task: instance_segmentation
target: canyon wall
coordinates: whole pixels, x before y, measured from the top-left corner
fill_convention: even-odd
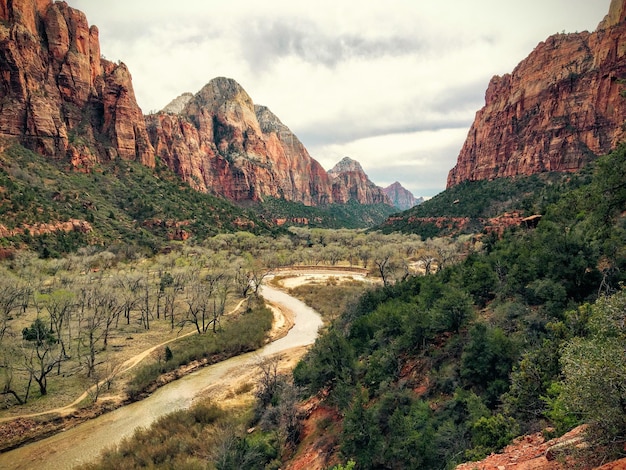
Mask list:
[[[556,34],[541,43],[509,74],[493,77],[487,89],[485,106],[478,112],[459,155],[456,166],[449,172],[447,186],[451,187],[467,180],[480,180],[553,171],[561,172],[576,171],[593,159],[614,149],[625,136],[624,123],[626,119],[626,0],[613,0],[609,14],[593,33]]]
[[[14,138],[27,147],[43,155],[67,157],[75,168],[89,168],[96,162],[119,158],[138,161],[148,166],[154,166],[154,152],[148,138],[142,113],[136,102],[129,72],[124,64],[116,64],[101,58],[98,27],[88,25],[85,15],[62,2],[53,3],[49,0],[0,0],[0,63],[0,137]]]

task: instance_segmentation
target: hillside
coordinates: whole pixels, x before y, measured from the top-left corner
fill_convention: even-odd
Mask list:
[[[546,209],[544,217],[535,229],[505,231],[501,240],[493,239],[458,263],[430,276],[421,276],[367,293],[339,317],[293,372],[295,384],[305,388],[311,397],[304,429],[329,429],[333,432],[305,434],[305,446],[296,448],[287,468],[297,469],[314,454],[321,459],[316,468],[353,460],[359,469],[390,468],[449,468],[468,460],[478,460],[502,448],[516,435],[543,430],[546,438],[555,437],[584,422],[590,429],[570,446],[562,445],[548,455],[555,468],[572,468],[576,460],[588,469],[623,455],[624,414],[619,404],[624,398],[622,386],[613,386],[626,380],[626,365],[622,351],[626,334],[622,322],[626,300],[622,286],[626,264],[626,220],[622,211],[626,204],[626,147],[598,160],[590,181],[560,194]]]
[[[106,246],[113,249],[154,253],[176,240],[201,239],[222,232],[245,230],[255,233],[271,233],[273,224],[264,222],[252,213],[222,199],[195,191],[164,167],[157,167],[154,171],[138,163],[118,160],[114,163],[99,165],[91,173],[67,172],[67,163],[54,161],[25,149],[17,144],[0,151],[0,184],[2,199],[0,205],[0,235],[4,249],[11,250],[28,246],[44,257],[55,256],[89,245]]]
[[[109,165],[124,167],[124,162],[143,164],[156,178],[164,166],[194,190],[240,203],[263,203],[264,198],[272,198],[319,207],[336,204],[390,204],[384,197],[367,198],[371,191],[383,193],[365,177],[353,178],[350,189],[344,187],[343,179],[331,178],[318,162],[312,158],[299,140],[267,107],[257,105],[235,80],[220,77],[212,80],[197,93],[184,95],[157,114],[144,117],[135,99],[130,71],[124,64],[108,61],[101,56],[98,27],[89,25],[84,14],[62,2],[53,3],[49,0],[26,0],[19,2],[0,0],[0,99],[0,135],[4,149],[18,144],[48,159],[72,179],[72,172],[90,173],[95,184],[97,174]],[[372,213],[385,215],[350,221],[351,226],[380,222],[389,212],[372,207]],[[215,228],[239,225],[236,214],[233,220],[216,223]],[[294,218],[306,219],[306,211],[295,211]],[[283,216],[274,215],[267,218],[270,225]],[[38,217],[23,222],[32,224],[38,222]],[[216,206],[231,206],[224,202],[216,202]],[[331,216],[334,225],[340,220]],[[45,221],[56,223],[66,220],[50,220]]]
[[[385,233],[399,232],[419,234],[423,239],[439,236],[457,236],[461,234],[490,233],[494,232],[500,234],[505,228],[525,226],[527,218],[544,214],[548,204],[554,202],[566,188],[573,188],[589,180],[589,170],[574,174],[548,173],[491,180],[467,181],[448,189],[425,202],[406,211],[391,216],[383,223],[375,228]]]

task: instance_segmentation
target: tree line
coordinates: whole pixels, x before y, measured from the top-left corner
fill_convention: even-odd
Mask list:
[[[123,348],[125,337],[133,337],[156,328],[171,336],[192,330],[200,334],[217,333],[228,306],[251,296],[257,296],[266,275],[277,267],[295,265],[332,266],[343,265],[365,267],[387,286],[416,272],[430,273],[442,269],[468,247],[466,242],[447,240],[423,240],[411,235],[388,235],[342,230],[292,228],[288,235],[278,237],[260,236],[245,232],[218,235],[207,239],[200,245],[180,244],[157,256],[144,258],[129,250],[100,250],[94,247],[82,248],[72,255],[56,259],[41,259],[29,251],[18,252],[0,265],[0,393],[4,398],[4,406],[28,403],[35,385],[39,397],[48,395],[50,381],[73,377],[86,386],[110,374],[117,364],[118,350]]]

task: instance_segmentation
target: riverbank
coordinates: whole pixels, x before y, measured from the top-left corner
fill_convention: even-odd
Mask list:
[[[89,397],[87,392],[70,405],[57,409],[35,414],[20,416],[6,420],[0,424],[0,454],[73,428],[84,422],[138,401],[144,399],[161,387],[208,366],[227,360],[234,355],[216,354],[210,357],[195,361],[162,375],[143,393],[133,399],[128,396],[105,396],[100,398],[94,403],[84,406],[79,404]],[[268,332],[265,344],[270,343],[286,336],[294,324],[294,316],[292,312],[271,303],[267,303],[273,314],[272,329]],[[133,367],[137,365],[158,347],[174,342],[168,341],[142,352],[129,360]],[[128,367],[123,370],[127,371],[132,367]],[[179,339],[189,335],[183,335]]]

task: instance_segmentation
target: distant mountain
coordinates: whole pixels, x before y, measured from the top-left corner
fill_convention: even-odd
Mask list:
[[[243,88],[233,79],[220,77],[212,80],[196,95],[185,94],[177,98],[159,113],[145,116],[151,142],[159,159],[197,190],[223,196],[234,201],[261,201],[268,196],[311,206],[323,206],[331,204],[343,204],[353,201],[363,204],[390,203],[380,188],[371,183],[358,163],[327,173],[316,160],[311,157],[302,143],[267,107],[255,104]]]
[[[626,0],[612,0],[609,14],[593,33],[557,34],[543,42],[509,74],[493,77],[486,92],[486,104],[477,114],[455,166],[449,173],[447,187],[455,186],[462,182],[553,171],[560,172],[576,171],[591,160],[612,150],[625,138],[626,104]]]
[[[332,178],[333,192],[333,200],[345,201],[354,200],[364,204],[384,204],[393,205],[382,189],[371,182],[361,166],[358,162],[346,156],[327,173]]]
[[[394,206],[403,211],[410,209],[415,206],[424,202],[424,198],[415,198],[411,192],[403,187],[400,183],[396,181],[391,185],[383,189],[383,190]]]
[[[68,161],[71,168],[86,172],[94,171],[99,165],[118,159],[138,162],[154,170],[158,164],[164,164],[197,191],[224,197],[236,202],[259,201],[271,197],[311,206],[322,206],[355,202],[362,204],[388,203],[384,195],[359,174],[338,178],[332,177],[310,156],[302,143],[268,108],[255,104],[243,88],[232,79],[220,77],[212,80],[196,94],[186,93],[175,99],[159,113],[143,116],[135,98],[130,73],[124,64],[107,61],[101,57],[98,28],[89,25],[84,14],[62,2],[39,0],[22,0],[18,2],[0,0],[0,29],[3,38],[0,44],[0,137],[16,139],[24,146],[40,154]]]

